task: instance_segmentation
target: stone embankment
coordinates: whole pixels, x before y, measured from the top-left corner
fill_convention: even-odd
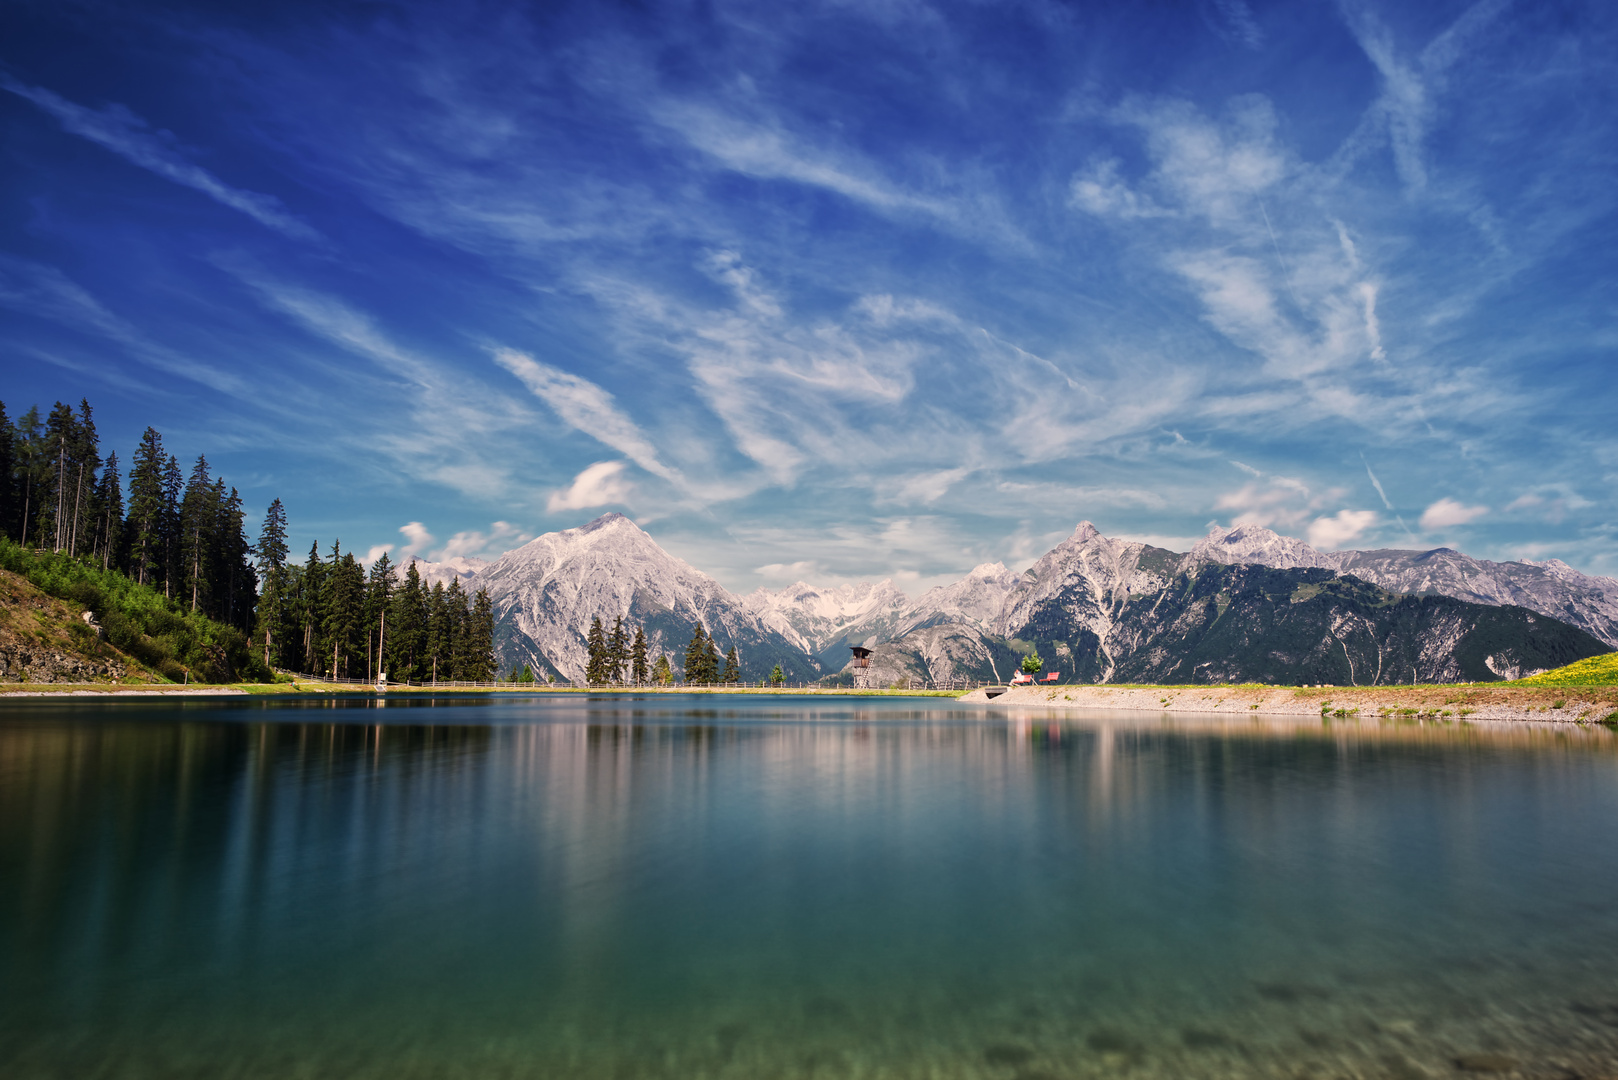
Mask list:
[[[103,640],[103,632],[88,612],[44,593],[18,574],[0,569],[0,683],[76,684],[115,682],[139,673],[139,667]]]
[[[972,691],[959,700],[996,706],[1039,707],[1063,710],[1101,710],[1169,714],[1259,715],[1296,717],[1351,716],[1367,719],[1383,716],[1445,718],[1478,720],[1588,723],[1605,721],[1618,712],[1618,687],[1562,688],[1464,684],[1452,686],[1326,687],[1186,686],[1153,687],[1080,685],[1051,687],[1017,686],[991,698],[985,688]]]

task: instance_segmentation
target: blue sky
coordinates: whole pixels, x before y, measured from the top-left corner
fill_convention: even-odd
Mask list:
[[[125,5],[12,0],[0,15],[0,391],[10,410],[88,395],[107,445],[126,458],[147,423],[185,460],[203,451],[256,510],[281,496],[296,540],[426,555],[486,554],[617,509],[733,589],[892,575],[911,592],[992,559],[1023,567],[1087,517],[1105,532],[1185,548],[1212,523],[1259,522],[1326,547],[1454,547],[1491,558],[1561,558],[1588,572],[1617,574],[1618,8],[1593,3],[862,3]]]

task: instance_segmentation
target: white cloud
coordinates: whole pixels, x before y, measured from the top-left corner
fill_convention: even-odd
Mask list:
[[[1310,524],[1307,531],[1307,543],[1319,550],[1330,550],[1345,546],[1379,523],[1379,515],[1373,510],[1349,510],[1345,509],[1332,516],[1321,516]]]
[[[456,563],[467,558],[494,558],[533,539],[534,535],[509,522],[495,521],[487,533],[475,530],[457,532],[443,547],[431,555],[431,561]]]
[[[384,545],[373,545],[359,561],[368,567],[374,564],[382,555],[390,553],[394,549],[395,545],[389,544]]]
[[[401,560],[405,560],[420,553],[426,547],[434,542],[434,537],[420,521],[412,521],[400,527],[398,531],[403,534],[408,542],[399,549]]]
[[[1432,531],[1467,524],[1489,513],[1489,508],[1485,506],[1476,506],[1468,507],[1457,501],[1446,497],[1438,500],[1427,507],[1419,521],[1419,526],[1425,531]]]
[[[282,234],[298,240],[321,240],[320,233],[290,214],[279,200],[272,196],[231,187],[206,170],[186,160],[165,138],[167,133],[150,131],[146,122],[119,104],[99,111],[77,105],[44,88],[30,87],[0,72],[0,87],[29,101],[58,120],[66,131],[98,144],[138,166],[181,185],[192,188]]]
[[[622,475],[626,464],[620,461],[605,461],[593,464],[580,472],[570,486],[553,492],[548,499],[546,509],[551,513],[615,504],[626,504],[632,488]]]
[[[619,409],[612,395],[596,384],[509,348],[498,348],[493,351],[494,360],[524,383],[533,394],[546,402],[563,422],[621,452],[646,471],[675,483],[684,484],[677,471],[662,463],[654,446],[635,423]]]
[[[1118,218],[1124,220],[1153,217],[1169,216],[1172,212],[1157,205],[1148,197],[1134,190],[1118,178],[1119,161],[1112,158],[1093,160],[1084,173],[1075,175],[1070,186],[1070,204],[1097,216]]]

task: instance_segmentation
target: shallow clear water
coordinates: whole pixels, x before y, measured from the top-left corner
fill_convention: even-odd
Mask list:
[[[1530,1077],[1618,1074],[1618,744],[1607,729],[1193,721],[1097,714],[1067,721],[930,699],[590,699],[7,702],[0,706],[0,1073],[7,1077],[776,1077],[1395,1076],[1451,1074],[1462,1055],[1496,1054]]]

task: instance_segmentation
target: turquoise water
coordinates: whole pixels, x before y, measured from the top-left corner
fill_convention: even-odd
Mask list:
[[[0,1076],[15,1077],[917,1077],[1413,1077],[1454,1074],[1457,1060],[1551,1078],[1618,1073],[1618,739],[1607,729],[1192,721],[1101,713],[1068,720],[925,699],[564,698],[371,702],[367,699],[0,703]]]

